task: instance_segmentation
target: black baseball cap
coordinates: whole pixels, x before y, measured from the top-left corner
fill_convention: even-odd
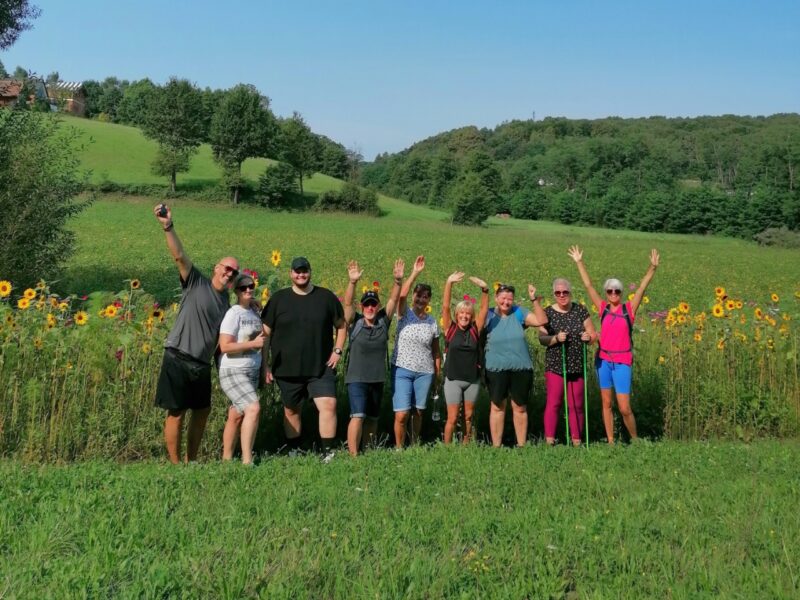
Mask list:
[[[376,304],[380,303],[379,297],[377,292],[373,291],[367,291],[362,295],[360,303],[363,305],[368,302],[373,302]]]
[[[305,269],[310,270],[311,266],[307,258],[300,256],[302,257],[297,257],[293,258],[291,265],[291,270],[298,271],[296,270]]]

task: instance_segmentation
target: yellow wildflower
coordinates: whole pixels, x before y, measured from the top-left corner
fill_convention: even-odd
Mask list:
[[[9,296],[13,288],[10,282],[6,280],[2,280],[0,283],[0,297],[4,298]]]
[[[132,279],[130,282],[130,286],[132,290],[140,289],[141,285],[141,284],[140,280],[136,279]]]
[[[26,299],[31,300],[35,298],[36,296],[36,291],[30,288],[29,288],[24,291],[23,296]]]
[[[33,345],[36,350],[40,350],[42,349],[44,344],[43,343],[42,339],[37,337],[38,338],[34,338],[33,343]]]
[[[142,344],[141,349],[142,353],[145,354],[149,354],[151,351],[151,345],[146,342]]]
[[[112,304],[109,304],[105,309],[105,316],[111,318],[115,317],[118,311],[118,308]]]
[[[719,286],[715,288],[715,296],[718,298],[724,298],[726,294],[725,292],[725,288],[720,286]]]
[[[779,302],[779,298],[778,294],[773,292],[771,295],[771,299],[773,303],[775,303]]]
[[[85,325],[88,321],[88,314],[84,311],[78,311],[75,315],[74,319],[77,326],[81,326]]]
[[[712,315],[717,318],[720,318],[724,316],[724,309],[722,305],[718,303],[716,304],[715,304],[712,310]]]
[[[694,334],[694,339],[697,343],[698,342],[702,341],[702,334],[700,331],[696,331]]]
[[[281,261],[281,252],[276,249],[272,251],[271,256],[271,262],[273,266],[277,268],[280,265]]]
[[[30,304],[30,300],[27,298],[23,297],[18,300],[17,304],[18,308],[22,310],[26,310],[29,308]]]
[[[679,311],[684,314],[688,314],[690,311],[690,307],[688,303],[684,301],[683,301],[679,303],[678,308]]]
[[[731,311],[735,309],[736,305],[735,301],[731,299],[728,299],[725,304],[725,308],[729,311]]]
[[[719,339],[716,345],[716,347],[719,351],[720,350],[724,349],[725,343],[725,342],[724,338],[720,338],[722,339]]]
[[[68,309],[69,304],[66,302],[63,301],[59,303],[58,308],[59,311],[64,312]]]

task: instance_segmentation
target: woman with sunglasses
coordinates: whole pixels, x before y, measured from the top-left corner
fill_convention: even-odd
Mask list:
[[[363,436],[367,444],[373,441],[377,433],[377,427],[386,376],[389,330],[393,314],[399,295],[404,273],[404,261],[399,259],[394,263],[393,275],[394,283],[385,309],[381,308],[380,299],[377,291],[367,289],[361,298],[362,315],[355,312],[353,305],[356,285],[364,273],[356,261],[350,261],[348,265],[349,282],[344,299],[344,318],[348,328],[349,341],[345,381],[347,386],[350,405],[350,419],[347,436],[348,449],[352,456],[357,456]]]
[[[614,444],[614,432],[612,406],[612,389],[616,395],[617,405],[632,440],[637,439],[636,421],[631,408],[630,401],[632,374],[632,328],[636,313],[648,286],[652,279],[659,264],[659,255],[656,249],[652,249],[650,255],[650,265],[631,301],[622,303],[622,282],[615,278],[607,279],[604,284],[606,299],[602,298],[594,288],[582,258],[584,252],[575,244],[568,251],[569,256],[575,261],[584,285],[600,316],[599,348],[595,361],[595,365],[601,390],[603,417],[608,443]]]
[[[489,299],[487,283],[476,277],[469,277],[470,281],[481,289],[481,298],[479,312],[475,314],[474,300],[465,298],[456,304],[454,312],[451,312],[452,285],[463,280],[464,272],[453,272],[446,281],[443,297],[442,314],[442,324],[445,334],[447,359],[444,366],[445,373],[444,392],[447,410],[447,418],[444,431],[444,444],[451,444],[462,401],[464,405],[464,429],[463,444],[468,443],[471,436],[474,407],[479,393],[480,383],[481,353],[480,332],[483,328],[488,312]]]
[[[566,372],[567,403],[569,418],[569,432],[564,435],[571,435],[573,446],[580,446],[584,427],[584,411],[583,344],[594,341],[597,335],[588,310],[582,305],[572,301],[571,284],[567,279],[557,278],[553,283],[554,304],[544,309],[549,323],[540,329],[539,342],[546,347],[545,359],[546,406],[544,412],[544,424],[545,440],[548,445],[555,445],[555,435],[564,400],[564,373]]]
[[[430,303],[432,292],[430,285],[414,282],[425,267],[425,256],[417,256],[410,275],[403,283],[399,297],[397,311],[398,319],[395,344],[391,362],[391,372],[393,387],[394,432],[396,448],[404,447],[409,418],[411,419],[411,444],[416,443],[421,430],[422,415],[427,405],[428,394],[432,384],[439,376],[441,361],[438,324],[430,314],[431,310]],[[408,305],[407,298],[413,287],[412,304]]]
[[[524,332],[527,327],[539,327],[547,324],[547,317],[540,303],[541,297],[536,295],[536,287],[528,284],[528,296],[532,303],[532,311],[514,304],[515,286],[500,284],[496,290],[496,306],[488,315],[486,322],[485,373],[490,399],[490,429],[493,447],[500,447],[502,442],[507,404],[507,400],[511,398],[513,423],[518,447],[524,446],[527,440],[528,428],[527,403],[533,380],[533,365]]]
[[[223,435],[223,460],[232,460],[237,436],[240,431],[242,464],[251,464],[253,460],[252,450],[258,425],[260,408],[257,390],[262,357],[261,350],[265,342],[264,326],[253,302],[255,283],[251,276],[243,273],[236,278],[234,285],[237,303],[228,310],[220,326],[219,345],[222,354],[219,372],[220,386],[231,402]]]

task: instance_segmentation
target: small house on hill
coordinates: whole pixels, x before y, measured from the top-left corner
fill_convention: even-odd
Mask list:
[[[11,106],[17,103],[20,94],[22,90],[23,85],[22,81],[11,79],[0,79],[0,107],[4,107]]]
[[[85,116],[86,108],[86,93],[82,82],[75,82],[57,81],[59,82],[47,84],[47,93],[50,103],[58,107],[62,112],[66,112],[78,116]]]

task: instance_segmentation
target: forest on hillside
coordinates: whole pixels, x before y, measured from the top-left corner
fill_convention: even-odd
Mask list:
[[[485,214],[508,213],[515,217],[659,232],[692,233],[714,233],[747,238],[783,227],[795,232],[800,228],[800,191],[797,184],[800,167],[800,114],[780,114],[767,117],[731,116],[686,118],[608,118],[592,120],[557,118],[506,122],[493,129],[464,127],[436,135],[395,154],[382,154],[362,169],[362,184],[415,203],[453,209],[467,192],[482,203]]]

